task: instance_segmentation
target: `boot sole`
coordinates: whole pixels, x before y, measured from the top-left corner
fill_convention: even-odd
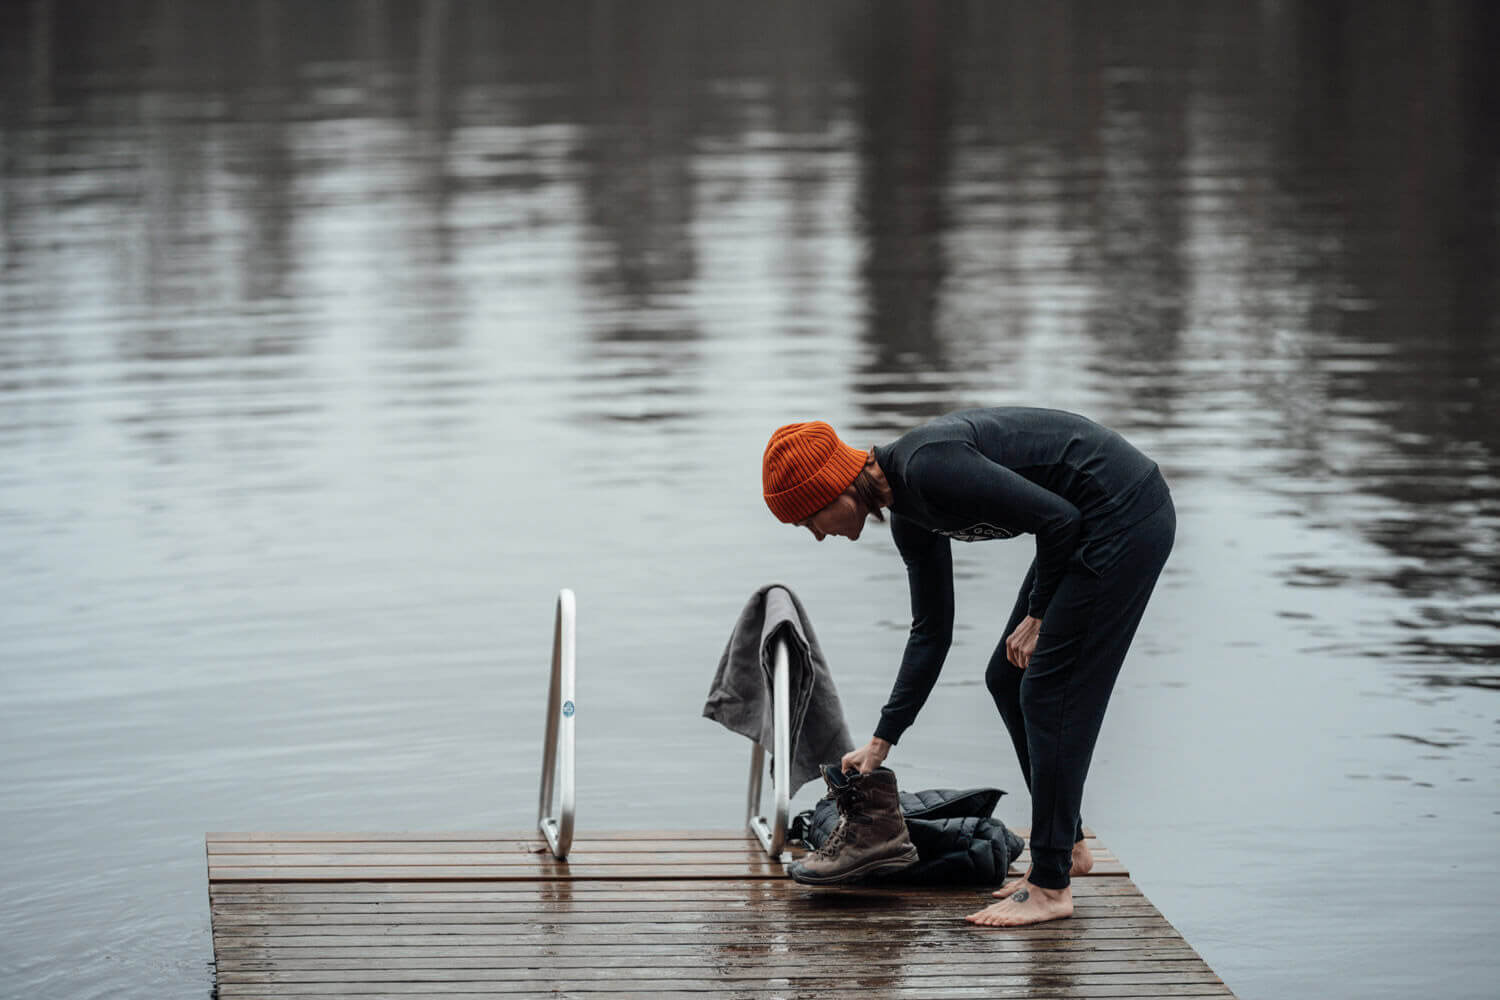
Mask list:
[[[820,876],[809,873],[795,863],[787,867],[787,874],[795,881],[801,884],[816,885],[828,885],[857,880],[865,877],[903,870],[915,864],[920,858],[914,845],[904,854],[898,857],[873,860],[855,868],[834,875]]]

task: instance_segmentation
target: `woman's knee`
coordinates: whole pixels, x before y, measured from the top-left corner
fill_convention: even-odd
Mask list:
[[[985,674],[985,683],[996,703],[1002,707],[1013,706],[1019,709],[1020,695],[1020,682],[1024,672],[1011,665],[1005,658],[1003,645],[992,658]]]

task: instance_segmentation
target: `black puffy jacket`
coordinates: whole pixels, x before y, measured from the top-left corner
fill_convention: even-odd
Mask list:
[[[999,884],[1024,847],[1022,840],[991,815],[1003,792],[990,788],[960,790],[942,789],[900,793],[901,808],[913,843],[918,848],[919,860],[915,865],[880,880],[893,883],[990,886]],[[796,816],[791,825],[790,835],[812,849],[820,847],[836,827],[839,817],[834,799],[825,797],[815,807]]]

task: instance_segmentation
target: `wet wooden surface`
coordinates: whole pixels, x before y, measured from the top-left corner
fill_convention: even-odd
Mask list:
[[[225,1000],[351,996],[369,998],[456,994],[499,997],[646,998],[1012,997],[1045,998],[1233,996],[1222,982],[1142,894],[1107,848],[1090,838],[1099,863],[1093,874],[1074,880],[1075,914],[1071,919],[1025,929],[980,929],[961,919],[988,901],[988,890],[869,886],[813,888],[796,885],[742,833],[662,831],[591,835],[576,840],[568,863],[554,861],[540,840],[525,834],[210,834],[207,840],[210,900],[219,996]]]

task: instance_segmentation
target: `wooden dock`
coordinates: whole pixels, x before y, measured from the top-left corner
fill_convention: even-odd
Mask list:
[[[227,1000],[280,1000],[334,996],[382,998],[447,995],[628,1000],[632,998],[994,998],[1233,997],[1229,990],[1134,884],[1120,862],[1095,839],[1096,870],[1074,881],[1075,917],[1022,930],[976,928],[961,919],[988,900],[987,890],[871,887],[810,888],[796,884],[743,832],[594,833],[575,840],[568,862],[556,862],[535,834],[415,834],[220,833],[207,836],[209,888],[218,996]]]

